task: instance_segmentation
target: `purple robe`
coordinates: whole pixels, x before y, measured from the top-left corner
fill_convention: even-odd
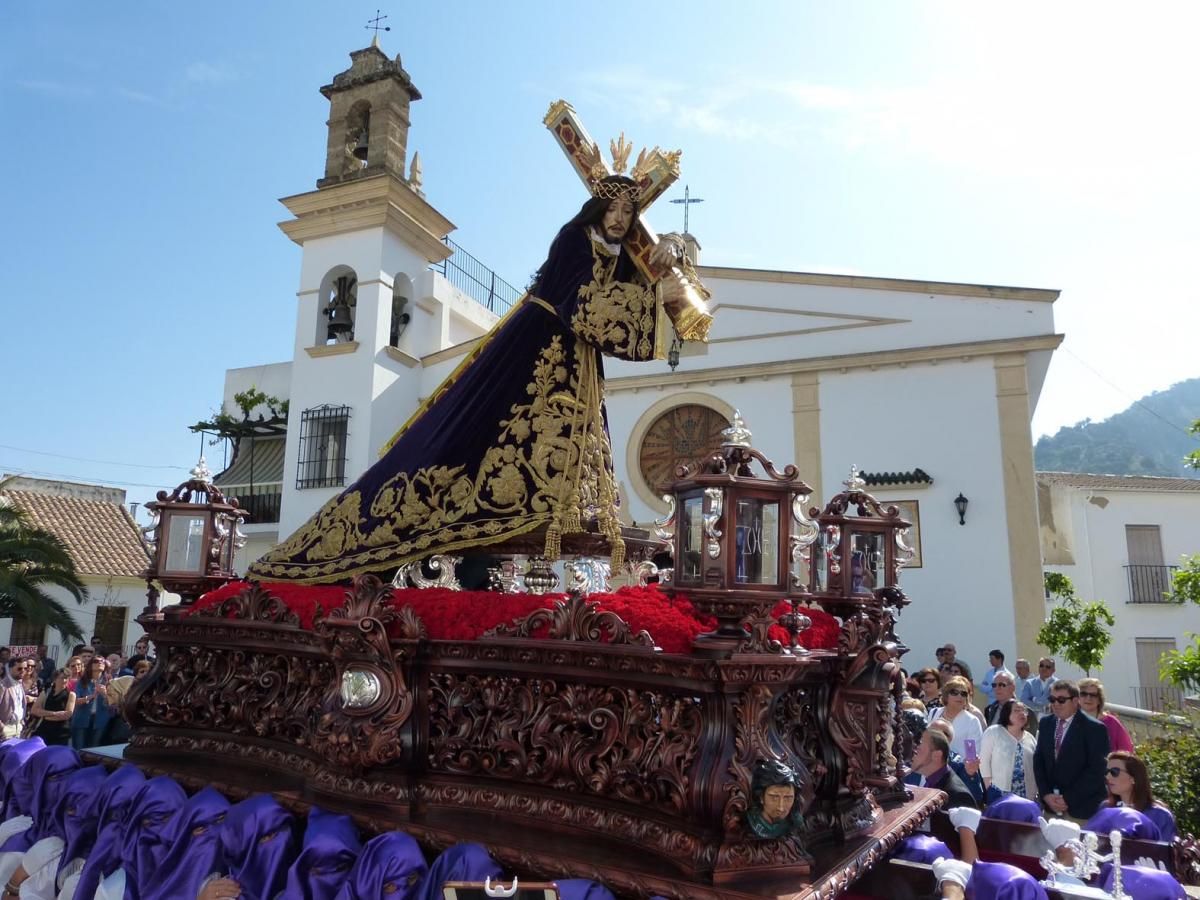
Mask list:
[[[97,826],[95,842],[88,853],[76,890],[76,897],[93,897],[101,880],[120,865],[124,826],[132,811],[134,802],[146,780],[141,771],[132,766],[122,766],[109,780],[128,770],[137,774],[126,774],[121,782],[108,794],[101,811]]]
[[[187,795],[182,788],[166,775],[158,775],[143,784],[122,815],[112,807],[105,811],[96,838],[96,843],[80,873],[76,896],[94,896],[98,885],[104,877],[121,868],[127,861],[136,866],[138,842],[143,838],[149,839],[186,801]]]
[[[501,867],[490,856],[481,845],[469,843],[460,843],[449,848],[438,856],[429,870],[416,895],[416,900],[442,900],[442,886],[449,881],[472,881],[481,882],[488,878],[497,879],[502,873]]]
[[[419,846],[411,836],[402,832],[387,832],[368,841],[334,900],[377,900],[385,896],[391,900],[409,900],[415,896],[419,885],[426,875],[428,867]]]
[[[1167,842],[1173,842],[1177,835],[1177,829],[1175,819],[1172,812],[1166,807],[1156,802],[1150,807],[1143,811],[1143,814],[1157,826],[1160,834],[1160,840]]]
[[[78,756],[70,747],[52,746],[40,751],[30,758],[24,770],[32,784],[32,794],[29,813],[34,823],[25,831],[11,837],[0,847],[0,852],[26,851],[41,838],[51,835],[66,777],[83,766]]]
[[[164,841],[170,831],[169,824],[187,802],[187,794],[179,784],[167,776],[158,776],[146,782],[131,806],[130,817],[124,830],[120,867],[125,870],[125,900],[140,900],[140,887],[148,882],[148,876],[155,871],[168,848]]]
[[[1041,813],[1039,804],[1033,800],[1013,794],[1006,794],[988,805],[981,815],[985,818],[998,819],[998,820],[1036,824],[1039,819]]]
[[[941,858],[949,859],[954,858],[954,854],[944,842],[928,834],[913,834],[901,840],[891,855],[895,858],[916,863],[931,864]]]
[[[559,888],[560,900],[616,900],[615,895],[607,888],[599,883],[584,879],[569,879],[555,881]]]
[[[173,900],[180,897],[195,897],[208,876],[219,869],[221,851],[220,828],[230,808],[228,800],[214,788],[206,786],[186,801],[180,811],[166,826],[163,841],[166,851],[153,872],[139,872],[138,890],[142,900]]]
[[[220,828],[221,855],[216,870],[240,884],[242,900],[272,900],[286,886],[289,868],[296,858],[299,849],[294,829],[295,823],[291,814],[270,795],[259,794],[231,806]]]
[[[122,766],[111,774],[107,775],[97,792],[86,797],[77,805],[64,810],[65,847],[60,861],[59,872],[74,859],[87,859],[93,848],[106,813],[111,806],[117,819],[128,806],[145,780],[141,770],[133,766]]]
[[[16,776],[22,771],[26,763],[33,755],[47,747],[40,738],[35,737],[14,743],[0,761],[0,781],[4,785],[0,797],[3,804],[3,819],[6,820],[18,815],[27,814],[28,810],[20,807],[14,796]]]
[[[348,815],[331,814],[314,805],[310,810],[300,852],[288,872],[285,896],[297,900],[332,900],[347,877],[362,847],[356,828]]]
[[[1047,900],[1047,895],[1043,887],[1029,874],[1023,870],[1005,863],[980,862],[973,863],[972,872],[966,888],[966,896],[972,900]]]
[[[344,581],[359,573],[386,570],[430,554],[481,548],[545,527],[547,556],[557,559],[560,537],[591,525],[608,538],[618,564],[624,548],[620,538],[619,503],[603,399],[602,354],[628,360],[650,360],[656,356],[658,301],[622,247],[615,255],[585,227],[573,225],[561,229],[531,291],[472,351],[401,429],[380,459],[288,538],[248,568],[251,579],[321,583]]]
[[[1161,840],[1157,826],[1144,814],[1130,807],[1103,807],[1083,826],[1084,830],[1093,832],[1106,837],[1114,830],[1119,831],[1124,837],[1155,841]]]
[[[1178,880],[1168,873],[1157,869],[1137,866],[1122,865],[1122,884],[1125,895],[1136,900],[1187,900],[1187,894]],[[1115,881],[1111,863],[1105,863],[1100,874],[1101,884],[1105,890],[1111,892]]]

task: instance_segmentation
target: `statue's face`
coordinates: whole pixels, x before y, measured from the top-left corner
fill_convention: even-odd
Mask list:
[[[627,198],[619,197],[611,201],[611,202],[602,220],[602,225],[606,241],[618,241],[624,238],[632,224],[633,216],[633,202]]]
[[[764,789],[762,804],[762,816],[765,821],[772,824],[782,821],[788,817],[794,804],[795,796],[795,789],[789,785],[775,785]]]

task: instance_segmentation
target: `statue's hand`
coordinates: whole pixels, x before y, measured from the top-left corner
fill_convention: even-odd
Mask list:
[[[682,237],[675,233],[669,233],[658,236],[658,242],[650,254],[650,261],[653,266],[666,268],[674,264],[684,257],[686,251],[684,242]]]

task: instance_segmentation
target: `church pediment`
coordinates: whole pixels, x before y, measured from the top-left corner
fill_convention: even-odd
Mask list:
[[[769,338],[790,337],[907,323],[910,319],[850,313],[838,313],[801,309],[783,309],[774,307],[749,305],[735,302],[719,303],[722,328],[710,337],[710,343],[715,344],[757,340]]]

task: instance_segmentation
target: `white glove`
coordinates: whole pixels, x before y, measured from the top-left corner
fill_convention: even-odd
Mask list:
[[[940,858],[932,864],[932,872],[939,887],[947,880],[965,888],[970,879],[973,866],[960,860]]]
[[[964,806],[954,808],[948,811],[948,816],[950,821],[956,829],[967,828],[974,833],[977,832],[981,817],[981,812],[973,808]]]
[[[1146,856],[1142,856],[1134,860],[1134,865],[1141,867],[1152,869],[1157,869],[1166,873],[1167,868],[1162,861],[1156,861]]]
[[[1078,840],[1081,833],[1080,825],[1070,821],[1061,819],[1052,819],[1048,822],[1043,818],[1039,818],[1039,824],[1044,838],[1053,849],[1057,849],[1069,841]]]

